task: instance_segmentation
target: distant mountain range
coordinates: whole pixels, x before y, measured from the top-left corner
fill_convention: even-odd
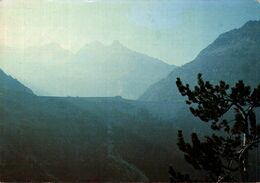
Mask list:
[[[1,59],[0,68],[18,79],[29,87],[38,95],[59,96],[90,96],[94,97],[107,96],[120,96],[131,99],[136,99],[152,84],[167,76],[175,67],[167,64],[160,60],[148,56],[144,54],[133,51],[125,47],[118,41],[114,41],[111,45],[107,46],[99,42],[94,42],[86,45],[76,53],[74,54],[69,51],[62,48],[57,44],[54,43],[38,47],[33,47],[23,50],[8,48],[1,48],[0,53]]]
[[[238,29],[235,29],[220,35],[215,41],[206,48],[200,52],[198,56],[192,61],[174,70],[165,78],[149,87],[149,88],[140,98],[140,100],[157,101],[178,101],[181,97],[177,89],[175,82],[177,77],[180,77],[184,83],[195,84],[197,75],[198,73],[202,73],[205,80],[208,80],[214,83],[223,80],[231,84],[239,80],[244,80],[248,84],[254,86],[260,83],[260,21],[248,21],[245,25]]]
[[[12,68],[12,63],[1,62],[1,67],[17,74],[16,79],[23,75],[28,77],[29,81],[23,85],[24,81],[15,79],[4,73],[0,68],[0,111],[1,131],[0,135],[1,177],[4,181],[12,182],[29,180],[34,181],[117,181],[140,182],[148,180],[152,182],[168,181],[169,176],[167,170],[169,164],[174,163],[182,172],[193,172],[184,162],[183,155],[179,150],[176,144],[177,129],[182,129],[188,133],[199,130],[200,134],[205,133],[205,129],[183,106],[175,103],[180,97],[175,86],[176,77],[180,77],[186,82],[194,84],[198,72],[203,73],[206,79],[216,82],[222,79],[231,83],[243,78],[249,85],[254,85],[260,81],[259,71],[260,51],[260,21],[250,21],[241,28],[223,34],[207,48],[202,51],[194,61],[174,70],[169,76],[151,87],[140,99],[145,100],[154,100],[158,102],[125,100],[119,97],[88,98],[74,97],[43,97],[37,96],[24,85],[37,87],[43,84],[42,89],[47,86],[57,93],[60,86],[64,87],[64,93],[75,88],[66,88],[69,78],[72,86],[74,85],[84,90],[84,76],[89,72],[84,72],[84,68],[90,68],[101,73],[105,73],[116,67],[123,59],[128,69],[132,63],[129,58],[129,54],[148,59],[141,66],[145,67],[147,62],[160,65],[165,65],[155,59],[153,63],[150,57],[131,51],[116,42],[109,46],[105,46],[99,43],[88,44],[76,54],[70,53],[56,44],[46,45],[46,49],[30,48],[37,51],[28,51],[14,50],[10,48],[0,49],[2,55],[11,60],[23,63],[20,67]],[[104,63],[112,58],[116,58],[108,64]],[[34,62],[38,55],[39,59],[36,66]],[[100,69],[95,63],[102,63]],[[255,171],[256,176],[259,181],[259,174]],[[258,156],[253,162],[258,162]],[[77,69],[74,65],[81,65]],[[104,92],[97,90],[98,94]],[[107,71],[103,64],[107,65]],[[92,80],[98,79],[93,76]]]

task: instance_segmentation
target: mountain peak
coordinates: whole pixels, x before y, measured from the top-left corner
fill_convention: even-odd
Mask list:
[[[115,40],[114,40],[110,46],[110,47],[115,48],[124,48],[126,47],[119,42],[121,41]]]
[[[260,20],[251,20],[247,22],[246,22],[243,27],[247,27],[256,26],[260,26]]]
[[[119,40],[114,40],[112,43],[112,45],[122,45]]]
[[[101,50],[103,50],[105,47],[106,46],[102,43],[98,41],[92,41],[94,42],[90,42],[88,43],[84,46],[77,52],[80,54],[85,54],[85,53],[90,51],[91,52],[95,52]]]
[[[90,46],[100,47],[104,47],[104,44],[99,41],[95,40],[97,41],[94,41],[88,44]]]
[[[255,34],[259,35],[260,29],[260,20],[256,20],[252,21],[252,20],[247,22],[240,28],[242,29],[235,29],[237,30],[235,31],[240,30],[241,34],[245,35],[243,36],[248,36],[248,34],[257,35]]]

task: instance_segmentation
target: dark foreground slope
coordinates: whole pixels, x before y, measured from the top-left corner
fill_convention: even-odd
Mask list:
[[[157,101],[175,101],[180,99],[180,95],[175,84],[176,78],[179,77],[186,83],[193,84],[198,73],[202,73],[204,78],[213,82],[217,82],[220,80],[224,80],[231,84],[240,79],[245,81],[248,84],[254,86],[260,81],[260,21],[248,21],[245,25],[238,29],[235,29],[221,35],[211,44],[208,47],[201,51],[197,58],[191,62],[173,70],[169,76],[153,85],[140,97],[140,100]]]
[[[6,84],[6,79],[15,85],[6,85],[0,89],[0,153],[1,157],[0,166],[0,175],[1,181],[110,181],[168,181],[168,175],[167,170],[169,164],[175,162],[179,164],[183,164],[182,156],[176,148],[175,144],[176,130],[173,126],[173,124],[154,116],[150,112],[162,107],[163,104],[153,104],[130,101],[119,98],[73,98],[39,97],[30,92],[31,91],[17,81],[2,72],[2,79]],[[183,169],[188,169],[184,165]]]
[[[105,152],[104,141],[105,143],[105,127],[95,116],[74,107],[61,100],[55,101],[43,101],[34,95],[22,92],[16,92],[1,90],[0,103],[0,109],[1,130],[0,139],[1,163],[0,167],[1,171],[1,180],[8,181],[55,180],[67,180],[78,179],[76,177],[93,179],[97,178],[102,168]],[[90,157],[94,162],[89,161]]]

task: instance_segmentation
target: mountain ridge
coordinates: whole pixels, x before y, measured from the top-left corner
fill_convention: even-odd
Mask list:
[[[220,80],[225,80],[231,84],[240,79],[245,81],[248,84],[254,86],[260,81],[260,75],[258,71],[260,70],[260,56],[259,52],[260,48],[260,21],[249,21],[240,28],[232,30],[222,34],[208,46],[200,52],[194,60],[172,71],[167,77],[152,85],[139,98],[140,100],[161,101],[169,101],[180,100],[181,97],[175,84],[176,78],[179,77],[186,83],[194,85],[196,81],[196,77],[198,73],[202,73],[204,78],[214,83],[218,82]]]
[[[0,93],[1,91],[3,92],[7,91],[8,92],[15,92],[24,93],[32,95],[34,95],[34,94],[31,89],[30,89],[25,86],[20,82],[11,76],[6,74],[1,68],[0,70]]]
[[[68,52],[64,49],[55,43],[44,45],[40,47],[27,48],[25,52],[19,52],[11,51],[7,53],[3,53],[3,61],[1,65],[6,72],[14,76],[28,85],[37,95],[62,96],[79,96],[83,97],[88,96],[96,97],[107,96],[120,96],[131,99],[136,99],[152,84],[160,80],[172,71],[175,67],[160,60],[127,48],[118,41],[115,40],[111,45],[105,45],[97,41],[84,45],[79,51],[75,53]]]

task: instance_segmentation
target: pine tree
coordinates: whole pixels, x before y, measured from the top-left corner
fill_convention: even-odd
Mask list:
[[[214,181],[218,182],[225,181],[249,181],[248,162],[248,154],[249,150],[255,148],[260,142],[260,125],[257,123],[255,109],[260,106],[260,85],[252,90],[250,86],[246,86],[242,80],[238,81],[233,88],[231,87],[223,81],[221,81],[216,85],[211,84],[209,81],[203,81],[202,74],[198,74],[198,83],[192,91],[188,84],[184,85],[181,80],[177,78],[176,84],[182,96],[187,97],[186,103],[190,106],[191,113],[196,117],[205,122],[210,123],[213,134],[205,136],[201,141],[197,133],[191,133],[191,143],[187,143],[184,138],[182,131],[178,131],[178,148],[184,153],[184,157],[187,162],[192,165],[195,169],[207,172],[207,178],[198,181]],[[172,167],[170,167],[169,172],[172,182],[181,181],[192,181],[189,175],[178,172]],[[236,175],[239,173],[240,177]]]

